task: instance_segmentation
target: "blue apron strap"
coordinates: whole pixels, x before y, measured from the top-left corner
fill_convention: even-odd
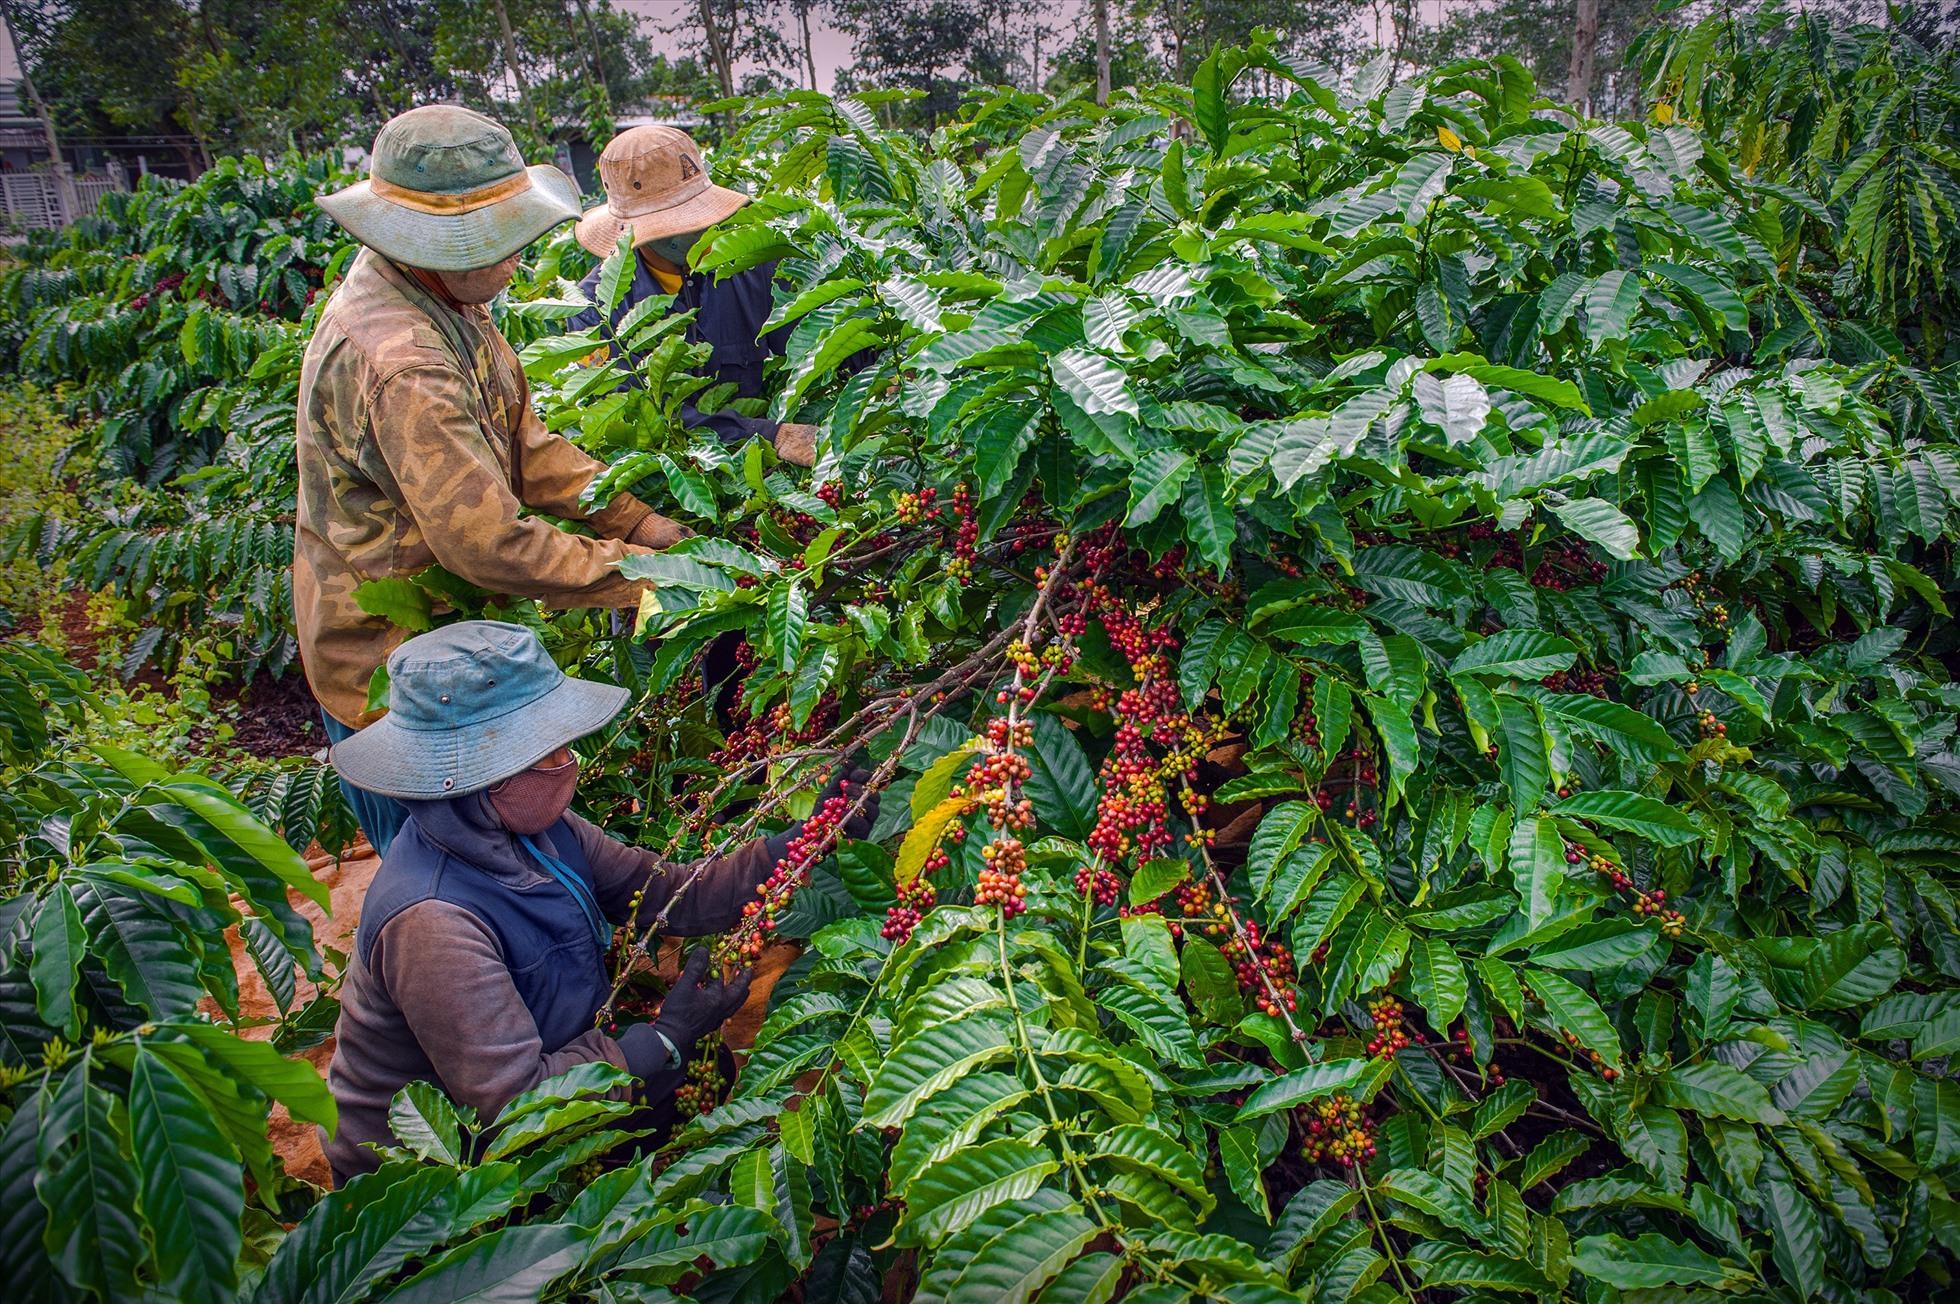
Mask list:
[[[602,958],[610,943],[613,929],[605,920],[588,885],[562,861],[545,851],[528,835],[520,835],[519,842],[546,870],[549,874],[566,888],[585,914],[592,929],[599,953]]]

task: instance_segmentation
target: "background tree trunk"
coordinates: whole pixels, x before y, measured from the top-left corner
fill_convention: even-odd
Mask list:
[[[815,0],[800,0],[796,7],[800,31],[802,51],[809,88],[813,91],[819,90],[817,69],[814,60],[812,33],[810,17]]]
[[[1096,76],[1097,80],[1096,101],[1099,105],[1106,105],[1109,99],[1111,83],[1108,0],[1094,0],[1094,12],[1096,43]]]
[[[733,96],[735,92],[733,73],[730,34],[717,25],[712,0],[697,0],[697,9],[709,56],[724,98]]]
[[[514,33],[504,0],[494,0],[494,7],[499,26],[500,38],[506,65],[517,86],[521,106],[530,122],[535,143],[542,145],[547,139],[547,134],[541,121],[526,78],[519,62]]]
[[[1566,96],[1573,106],[1582,112],[1590,112],[1598,33],[1598,0],[1576,0],[1572,47]]]

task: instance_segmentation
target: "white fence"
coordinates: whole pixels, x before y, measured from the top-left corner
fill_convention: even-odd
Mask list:
[[[74,175],[65,168],[58,171],[0,173],[0,234],[17,230],[58,228],[94,211],[103,195],[129,188],[121,175]]]

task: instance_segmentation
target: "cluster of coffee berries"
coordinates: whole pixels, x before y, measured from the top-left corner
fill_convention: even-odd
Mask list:
[[[1711,710],[1704,708],[1697,714],[1697,724],[1700,734],[1704,739],[1721,737],[1725,737],[1727,732],[1726,725]]]
[[[1391,1058],[1402,1049],[1421,1042],[1420,1034],[1410,1032],[1406,1022],[1406,1010],[1396,997],[1386,995],[1370,1002],[1367,1007],[1374,1034],[1367,1046],[1368,1055],[1384,1059]]]
[[[1018,526],[1011,526],[1002,533],[1002,537],[1009,545],[1012,552],[1017,555],[1023,554],[1052,540],[1057,534],[1053,526],[1044,522]],[[1024,499],[1023,506],[1030,506]]]
[[[1351,776],[1357,785],[1371,788],[1379,786],[1377,763],[1374,753],[1366,747],[1357,744],[1342,755],[1341,759],[1349,764]]]
[[[936,906],[938,896],[923,872],[920,876],[899,887],[897,892],[898,904],[888,908],[886,921],[881,929],[881,936],[901,945],[908,940],[922,917]],[[939,866],[933,866],[932,858],[927,859],[926,872],[949,863],[944,853],[934,850]]]
[[[825,527],[816,517],[772,503],[766,510],[766,514],[782,533],[798,545],[809,544]],[[762,533],[757,525],[749,525],[747,531],[750,541],[759,546],[762,542]],[[789,559],[787,564],[794,569],[801,569],[803,562],[801,555]]]
[[[1493,524],[1487,521],[1479,521],[1467,526],[1466,537],[1472,543],[1494,542],[1495,546],[1484,559],[1483,569],[1505,568],[1521,572],[1523,566],[1522,545],[1522,532],[1499,532]]]
[[[1079,894],[1093,897],[1096,904],[1104,907],[1118,904],[1121,884],[1114,872],[1097,864],[1085,864],[1076,871],[1074,882],[1076,890]]]
[[[939,519],[942,510],[936,503],[938,490],[929,486],[915,491],[898,491],[894,497],[894,507],[897,518],[902,524],[915,525]]]
[[[1241,991],[1252,994],[1259,1009],[1270,1016],[1280,1017],[1282,1004],[1288,1013],[1297,1010],[1297,995],[1294,989],[1294,961],[1290,948],[1275,939],[1263,937],[1256,921],[1245,919],[1241,923],[1245,940],[1235,936],[1221,945],[1221,951],[1232,965]]]
[[[719,1069],[719,1058],[713,1046],[704,1042],[702,1054],[688,1064],[684,1081],[675,1093],[675,1102],[682,1116],[707,1114],[718,1104],[723,1086]]]
[[[1129,661],[1138,685],[1113,695],[1105,690],[1095,695],[1093,705],[1112,714],[1118,725],[1112,747],[1100,767],[1097,823],[1088,842],[1099,857],[1113,864],[1132,854],[1143,860],[1160,854],[1171,845],[1169,784],[1178,783],[1195,810],[1201,807],[1194,791],[1200,761],[1225,733],[1225,723],[1215,719],[1196,719],[1182,711],[1176,682],[1175,635],[1167,628],[1148,629],[1101,586],[1087,586],[1085,597],[1109,636],[1111,646]]]
[[[1309,748],[1318,750],[1321,745],[1318,719],[1313,705],[1316,677],[1310,672],[1302,672],[1299,677],[1298,706],[1292,726],[1291,733],[1293,738]]]
[[[1367,606],[1371,597],[1369,593],[1348,582],[1343,572],[1333,562],[1321,566],[1321,575],[1332,587],[1332,593],[1323,601],[1327,605],[1344,612],[1356,612]]]
[[[1602,698],[1607,698],[1606,686],[1608,682],[1608,674],[1602,670],[1581,670],[1575,669],[1555,672],[1544,679],[1543,684],[1549,691],[1587,694]]]
[[[1111,522],[1079,537],[1077,555],[1090,576],[1100,575],[1111,568],[1119,557],[1128,550],[1121,536],[1120,523]],[[1066,543],[1066,536],[1058,536],[1058,556],[1062,546]]]
[[[839,825],[851,806],[842,795],[827,798],[791,840],[768,878],[756,888],[757,899],[743,905],[742,919],[717,947],[715,959],[726,966],[749,963],[760,957],[768,935],[775,930],[777,916],[798,889],[808,881],[810,869],[834,848]]]
[[[1566,864],[1577,866],[1584,865],[1605,878],[1615,890],[1624,891],[1633,885],[1623,869],[1604,854],[1590,852],[1580,843],[1569,841],[1565,843]]]
[[[1171,923],[1173,935],[1182,937],[1187,929],[1214,937],[1224,937],[1230,930],[1230,903],[1216,898],[1208,880],[1200,880],[1178,884],[1173,890],[1172,897],[1180,912],[1180,918]]]
[[[1609,1065],[1604,1065],[1601,1053],[1596,1050],[1584,1050],[1584,1060],[1599,1072],[1600,1076],[1606,1081],[1615,1081],[1619,1076],[1618,1071]],[[1572,1031],[1562,1029],[1561,1034],[1568,1047],[1576,1052],[1582,1049],[1580,1039]]]
[[[779,752],[808,745],[828,733],[837,720],[836,693],[827,690],[818,700],[802,727],[794,726],[792,712],[786,703],[778,703],[759,719],[751,715],[746,704],[738,700],[724,746],[710,754],[709,761],[720,770],[736,770]],[[744,676],[757,667],[754,655],[745,639],[737,648],[737,666]]]
[[[984,863],[978,878],[975,900],[977,905],[999,904],[1004,919],[1011,919],[1026,909],[1025,894],[1022,876],[1026,868],[1025,848],[1019,839],[1011,836],[1000,836],[982,849]]]
[[[1345,805],[1343,813],[1346,818],[1355,822],[1357,828],[1365,830],[1374,826],[1379,821],[1379,811],[1373,808],[1358,807],[1355,801],[1351,799]]]
[[[905,1201],[894,1198],[888,1198],[875,1203],[854,1206],[851,1212],[851,1223],[862,1224],[880,1215],[889,1213],[895,1214],[905,1209]]]
[[[1162,581],[1178,579],[1181,573],[1186,554],[1184,546],[1180,544],[1169,549],[1162,558],[1150,566],[1148,573],[1151,579]]]
[[[991,797],[986,805],[988,822],[995,828],[1020,833],[1031,829],[1036,819],[1031,800],[1025,797],[1011,799],[1003,793]]]
[[[960,789],[962,794],[976,794],[993,790],[1003,790],[1027,782],[1032,775],[1032,764],[1021,751],[1004,747],[997,750],[991,749],[996,745],[991,744],[969,769]]]
[[[1566,540],[1546,550],[1530,578],[1532,586],[1553,591],[1564,591],[1581,583],[1597,583],[1609,573],[1606,564],[1594,559],[1583,544]]]
[[[1374,1132],[1359,1101],[1344,1093],[1335,1093],[1301,1108],[1298,1118],[1305,1133],[1300,1154],[1310,1163],[1332,1163],[1344,1168],[1353,1168],[1376,1156]]]
[[[1654,918],[1659,921],[1663,935],[1670,938],[1679,938],[1685,930],[1685,916],[1682,912],[1666,907],[1667,893],[1663,890],[1657,889],[1651,893],[1639,893],[1632,905],[1632,911],[1637,915]]]
[[[1475,1054],[1469,1031],[1467,1027],[1458,1027],[1452,1034],[1452,1040],[1455,1044],[1457,1053],[1466,1060],[1475,1063]],[[1500,1087],[1504,1085],[1505,1079],[1502,1068],[1493,1061],[1487,1067],[1487,1077],[1491,1087]]]
[[[963,483],[955,486],[951,500],[958,523],[956,528],[951,559],[947,565],[947,573],[963,585],[971,582],[979,530],[976,505],[971,490]]]

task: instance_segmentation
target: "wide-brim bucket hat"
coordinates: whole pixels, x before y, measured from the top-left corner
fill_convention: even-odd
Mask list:
[[[684,132],[665,126],[637,126],[616,135],[600,154],[599,173],[608,200],[584,213],[574,231],[580,245],[602,258],[611,254],[623,238],[634,248],[658,238],[701,231],[727,218],[750,201],[747,195],[712,183],[695,142]]]
[[[383,126],[375,139],[369,178],[317,199],[318,204],[357,240],[397,263],[437,271],[463,271],[491,266],[516,253],[553,228],[580,215],[577,185],[552,165],[526,166],[509,131],[492,119],[458,105],[426,105],[398,115]]]
[[[410,800],[443,799],[479,791],[529,768],[558,749],[606,725],[626,703],[630,693],[623,687],[566,676],[552,661],[535,632],[522,626],[496,621],[462,621],[410,638],[388,658],[389,710],[381,719],[333,746],[329,756],[336,770],[353,786],[379,795]]]

